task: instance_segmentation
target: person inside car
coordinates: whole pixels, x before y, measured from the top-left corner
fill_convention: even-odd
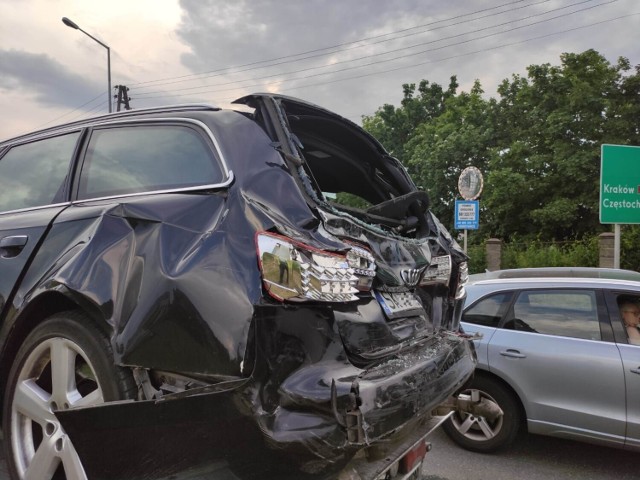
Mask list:
[[[630,301],[624,301],[620,306],[620,310],[627,332],[630,344],[640,345],[640,307],[637,303]]]

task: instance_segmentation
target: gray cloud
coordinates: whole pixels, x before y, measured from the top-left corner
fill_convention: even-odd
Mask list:
[[[56,60],[45,54],[38,54],[17,50],[0,50],[0,89],[11,90],[33,95],[38,102],[46,106],[55,106],[67,108],[77,107],[79,102],[99,95],[101,91],[106,93],[106,79],[103,85],[95,84],[89,79],[73,72]]]
[[[358,121],[362,115],[371,115],[385,103],[400,104],[403,83],[417,83],[423,79],[446,86],[451,75],[457,75],[461,90],[469,90],[476,78],[480,80],[487,96],[495,96],[498,83],[514,74],[526,75],[526,66],[545,63],[559,64],[562,52],[580,52],[593,48],[614,63],[619,55],[628,57],[633,65],[640,63],[640,44],[635,40],[640,22],[637,0],[492,0],[448,2],[425,0],[180,0],[179,9],[157,7],[158,16],[147,24],[134,18],[117,22],[104,13],[112,7],[96,4],[90,30],[106,37],[113,49],[114,82],[129,85],[133,108],[188,102],[205,102],[224,106],[235,97],[257,91],[274,91],[303,98]],[[23,131],[46,120],[72,119],[106,110],[103,61],[93,62],[96,48],[85,38],[61,36],[59,15],[33,7],[35,0],[23,0],[20,13],[6,7],[3,11],[10,21],[0,31],[0,101],[5,109],[21,104],[10,122],[0,123],[0,137]],[[310,55],[325,53],[333,45],[332,54],[301,60],[299,56],[277,60],[278,65],[237,66],[313,51]],[[70,0],[60,0],[59,10],[69,13]],[[580,10],[574,15],[552,19],[556,15]],[[368,37],[378,37],[372,41],[348,44]],[[615,21],[579,28],[618,17]],[[36,12],[27,22],[27,12]]]
[[[311,51],[328,46],[352,42],[362,38],[417,24],[421,20],[428,19],[443,7],[427,8],[422,0],[375,2],[375,9],[370,2],[338,2],[323,0],[296,1],[288,0],[241,1],[230,3],[214,1],[182,0],[183,17],[178,34],[192,51],[182,56],[182,63],[194,72],[216,71],[225,67],[234,66]],[[207,84],[211,85],[211,96],[215,99],[230,100],[228,90],[234,86],[249,85],[245,91],[262,91],[271,82],[285,78],[289,80],[276,86],[280,92],[303,97],[347,114],[355,112],[356,118],[366,102],[370,113],[375,110],[371,92],[385,85],[389,94],[388,77],[366,77],[366,89],[361,81],[331,83],[341,78],[371,73],[371,68],[330,73],[338,69],[353,67],[359,63],[348,63],[325,69],[316,68],[327,64],[331,61],[345,61],[376,52],[369,46],[347,50],[330,56],[325,55],[302,61],[283,63],[286,59],[276,61],[279,65],[237,73],[241,68],[207,80]],[[395,82],[393,95],[400,96],[402,80]],[[283,72],[315,68],[296,74],[283,75]],[[402,40],[387,44],[397,48],[402,48]],[[264,80],[240,80],[268,77]],[[295,77],[309,77],[291,81]]]
[[[292,54],[317,48],[356,40],[385,25],[411,18],[420,19],[437,13],[434,8],[427,8],[425,3],[420,1],[397,1],[375,2],[375,9],[371,2],[338,2],[326,0],[276,0],[221,2],[214,0],[180,0],[183,11],[182,25],[178,35],[193,48],[192,54],[183,56],[183,61],[196,71],[213,65],[225,66],[238,65],[240,58],[249,62]]]
[[[553,34],[627,13],[624,0],[556,19],[552,18],[603,2],[586,2],[567,9],[573,2],[555,0],[544,2],[464,2],[460,4],[414,0],[339,2],[328,0],[244,0],[233,2],[222,2],[215,0],[181,0],[182,20],[177,34],[191,50],[180,59],[192,72],[214,72],[214,76],[201,80],[195,91],[217,103],[228,101],[233,85],[247,91],[260,91],[272,85],[278,92],[299,96],[327,107],[356,120],[363,114],[371,114],[384,103],[399,103],[404,83],[416,83],[423,79],[446,85],[451,75],[457,75],[462,87],[468,89],[478,77],[488,95],[494,95],[498,82],[514,73],[524,74],[527,65],[542,63],[558,63],[561,52],[579,52],[593,47],[614,62],[618,55],[632,56],[632,64],[640,55],[640,49],[622,35],[616,38],[605,33],[612,28],[632,35],[639,18],[557,35]],[[221,69],[301,53],[426,24],[433,24],[427,28],[406,31],[402,35],[426,30],[430,31],[385,42],[340,51],[332,55],[261,68],[241,67],[222,72]],[[176,84],[173,91],[178,92],[189,85]],[[346,62],[325,68],[331,61]],[[295,74],[289,72],[303,69],[313,69]],[[466,14],[484,9],[473,17]],[[523,43],[517,43],[535,37],[541,38]],[[377,55],[368,59],[356,60],[368,55]],[[443,23],[436,23],[447,18],[453,19]]]

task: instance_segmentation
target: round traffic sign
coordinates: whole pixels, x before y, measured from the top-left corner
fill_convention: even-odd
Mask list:
[[[479,169],[473,166],[471,166],[464,169],[461,173],[458,182],[458,188],[461,195],[465,200],[476,200],[480,195],[483,188],[483,176]]]

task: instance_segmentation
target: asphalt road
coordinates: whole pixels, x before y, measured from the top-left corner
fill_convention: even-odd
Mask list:
[[[423,470],[426,480],[573,480],[640,480],[640,457],[638,453],[591,445],[573,441],[533,435],[523,436],[511,449],[494,454],[480,454],[466,451],[456,446],[440,429],[431,436],[432,449]]]
[[[586,480],[640,480],[640,464],[636,453],[559,439],[531,435],[523,438],[509,450],[497,454],[485,455],[466,451],[454,445],[440,429],[430,437],[433,448],[429,454],[423,470],[424,480]],[[0,480],[8,480],[8,474],[2,453],[0,449]]]

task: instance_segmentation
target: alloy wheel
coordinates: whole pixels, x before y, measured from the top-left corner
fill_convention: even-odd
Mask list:
[[[56,337],[43,340],[28,355],[19,373],[11,405],[11,439],[15,465],[20,478],[37,480],[65,478],[69,480],[87,480],[83,466],[73,445],[54,413],[57,410],[64,410],[74,407],[96,405],[104,402],[103,394],[88,356],[77,344],[67,338]]]
[[[452,423],[459,433],[469,439],[475,441],[485,441],[490,440],[496,437],[502,429],[504,417],[500,415],[495,420],[491,421],[484,417],[475,415],[468,412],[464,412],[458,411],[451,418]],[[497,404],[498,403],[495,399],[485,392],[481,390],[467,390],[461,393],[470,394],[477,391],[480,399],[484,399]]]

